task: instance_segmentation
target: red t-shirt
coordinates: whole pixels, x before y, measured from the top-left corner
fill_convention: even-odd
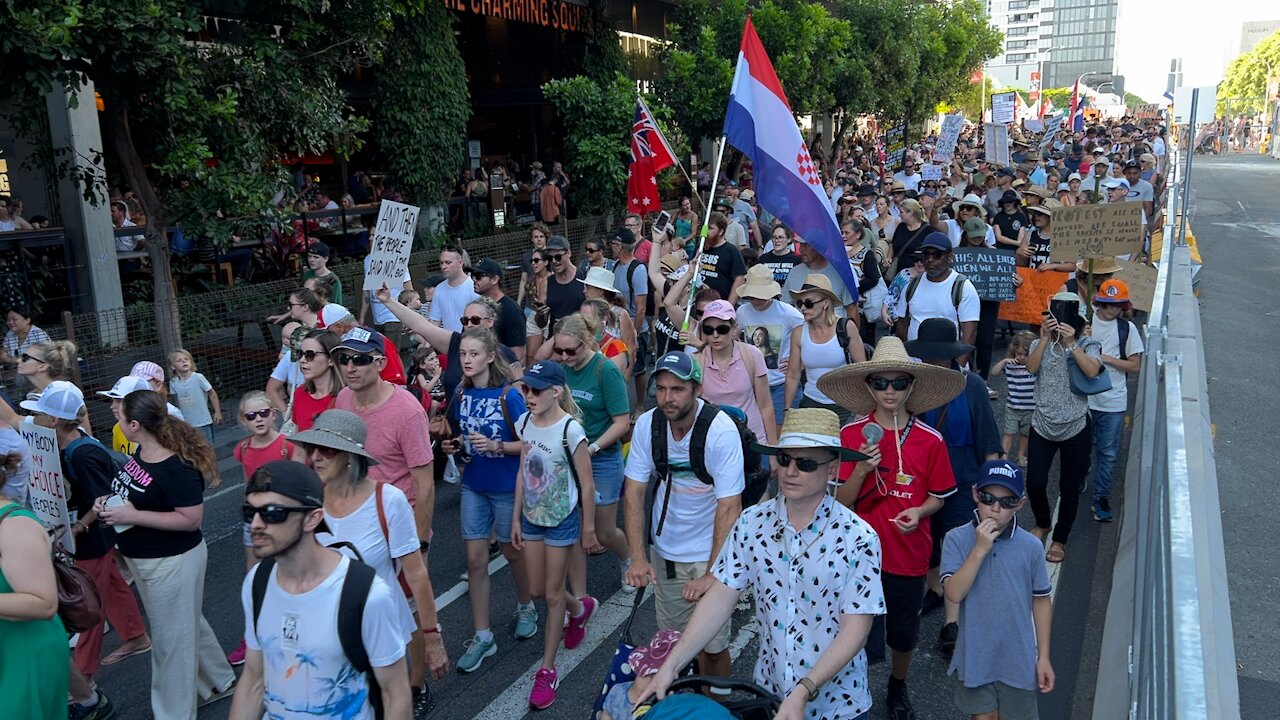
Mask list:
[[[924,576],[933,545],[928,518],[921,521],[914,532],[906,534],[901,533],[893,519],[906,509],[924,505],[929,495],[943,499],[957,490],[945,442],[938,432],[918,419],[902,430],[906,437],[901,449],[902,461],[910,481],[902,484],[898,483],[899,465],[897,443],[892,428],[887,429],[879,445],[882,464],[865,478],[854,511],[875,529],[882,543],[882,571],[902,576]],[[863,427],[873,419],[869,416],[854,421],[841,430],[842,446],[855,450],[863,445]],[[842,462],[839,472],[839,478],[847,478],[852,471],[854,462]]]
[[[387,362],[383,370],[380,374],[381,379],[393,384],[404,385],[406,381],[403,364],[399,354],[397,346],[383,335],[385,354]]]
[[[317,417],[325,411],[333,407],[337,396],[323,396],[319,399],[313,398],[304,386],[299,386],[295,391],[293,401],[293,420],[299,431],[309,430],[314,424]]]
[[[253,447],[247,439],[239,443],[233,452],[234,458],[241,463],[246,481],[262,466],[273,461],[291,459],[295,446],[287,440],[284,435],[279,435],[270,445],[261,448]]]

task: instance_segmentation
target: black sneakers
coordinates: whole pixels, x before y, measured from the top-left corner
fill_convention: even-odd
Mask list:
[[[916,720],[916,715],[910,702],[905,683],[892,683],[892,677],[888,689],[886,702],[889,720]]]
[[[926,590],[922,603],[919,615],[923,617],[943,607],[945,603],[942,595],[935,593],[930,590]]]
[[[944,624],[939,633],[939,645],[941,650],[948,655],[952,654],[957,643],[958,635],[958,623],[953,622]]]
[[[68,705],[68,720],[113,720],[116,716],[116,711],[112,702],[104,693],[98,690],[98,702],[91,707],[86,707],[73,703]]]

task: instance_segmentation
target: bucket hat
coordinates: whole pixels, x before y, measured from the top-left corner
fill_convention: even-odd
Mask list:
[[[772,271],[766,266],[762,264],[757,264],[748,269],[745,282],[739,292],[739,296],[744,298],[767,299],[772,299],[781,295],[781,287],[774,279]]]
[[[289,436],[289,440],[297,444],[328,448],[361,456],[367,459],[370,465],[378,464],[377,459],[372,456],[365,447],[367,435],[367,427],[363,419],[353,412],[337,409],[330,409],[319,415],[310,429]]]

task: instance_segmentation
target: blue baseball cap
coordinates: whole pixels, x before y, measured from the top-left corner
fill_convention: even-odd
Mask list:
[[[928,234],[921,242],[920,249],[932,248],[942,250],[948,252],[952,252],[952,245],[949,237],[939,232],[934,231]]]
[[[566,377],[562,365],[551,361],[540,361],[524,371],[521,381],[528,386],[539,390],[554,386],[566,386]]]
[[[994,485],[998,485],[1007,489],[1019,498],[1025,494],[1025,478],[1021,469],[1015,464],[1006,460],[998,459],[986,462],[980,469],[979,476],[976,487],[980,489]]]
[[[692,355],[683,352],[673,351],[665,354],[658,360],[653,371],[653,375],[663,372],[668,372],[683,380],[701,383],[703,376],[702,368],[699,363]]]
[[[342,337],[335,349],[348,349],[361,354],[371,354],[385,355],[385,347],[383,336],[373,329],[357,326],[347,331]]]

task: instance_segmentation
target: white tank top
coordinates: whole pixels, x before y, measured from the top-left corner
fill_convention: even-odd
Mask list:
[[[840,346],[834,332],[831,339],[824,343],[817,343],[811,338],[808,323],[803,323],[802,328],[802,336],[801,359],[805,368],[806,380],[804,388],[804,395],[813,400],[827,404],[834,404],[833,400],[820,391],[817,386],[818,380],[827,373],[846,364],[845,351]]]

